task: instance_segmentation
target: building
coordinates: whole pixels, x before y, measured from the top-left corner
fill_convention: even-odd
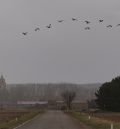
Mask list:
[[[17,107],[20,108],[34,108],[47,109],[48,105],[48,101],[17,101]]]
[[[4,77],[2,76],[4,75],[1,75],[0,80],[0,88],[6,88],[6,82]]]
[[[9,96],[8,98],[8,93],[6,85],[6,83],[5,79],[3,75],[1,75],[0,80],[0,109],[2,109],[8,106],[8,100]]]
[[[88,104],[87,103],[83,103],[78,101],[73,101],[72,104],[72,109],[76,111],[87,111],[88,109]]]

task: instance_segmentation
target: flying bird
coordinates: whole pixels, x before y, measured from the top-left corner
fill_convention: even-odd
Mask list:
[[[101,23],[105,20],[99,20],[100,24]]]
[[[90,21],[85,21],[86,24],[90,24]]]
[[[116,25],[119,26],[120,26],[120,24]]]
[[[21,34],[26,35],[28,34],[28,32],[24,32]]]
[[[107,28],[112,28],[113,26],[112,25],[108,25]]]
[[[52,27],[50,23],[48,26],[45,27],[50,28]]]
[[[77,19],[76,18],[72,18],[72,21],[77,21]]]
[[[35,31],[39,31],[40,29],[41,28],[36,28]]]
[[[65,20],[58,20],[59,23],[60,21],[60,23],[64,21]]]
[[[85,27],[85,30],[90,30],[90,27]]]

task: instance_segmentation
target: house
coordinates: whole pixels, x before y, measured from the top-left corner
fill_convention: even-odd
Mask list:
[[[83,110],[87,111],[88,109],[88,104],[84,102],[74,101],[72,103],[72,109],[78,111],[83,111]]]
[[[35,108],[46,109],[48,106],[48,101],[17,101],[17,107],[22,108]]]

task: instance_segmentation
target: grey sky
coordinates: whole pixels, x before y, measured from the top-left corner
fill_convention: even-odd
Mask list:
[[[8,83],[16,83],[39,82],[43,83],[46,82],[62,82],[83,83],[102,82],[111,80],[114,77],[120,74],[120,62],[119,58],[120,52],[120,27],[117,28],[116,26],[120,21],[120,0],[0,0],[0,70],[5,76]],[[85,25],[84,20],[91,20],[91,31],[85,31],[84,29]],[[72,16],[81,20],[78,22],[72,22],[71,20]],[[45,26],[50,23],[52,24],[52,29],[48,30]],[[114,25],[113,29],[107,29],[106,26],[110,24]],[[39,32],[34,32],[35,27],[40,27],[41,31]],[[100,18],[104,18],[104,23],[100,24],[98,22]],[[28,31],[28,36],[24,36],[20,33]],[[66,21],[62,23],[57,23],[57,21],[63,19]]]

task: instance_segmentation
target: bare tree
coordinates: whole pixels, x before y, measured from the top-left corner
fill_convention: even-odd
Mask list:
[[[62,97],[64,101],[65,102],[68,109],[71,109],[71,104],[75,97],[76,97],[76,93],[72,91],[67,91],[69,90],[66,91],[62,93]]]

